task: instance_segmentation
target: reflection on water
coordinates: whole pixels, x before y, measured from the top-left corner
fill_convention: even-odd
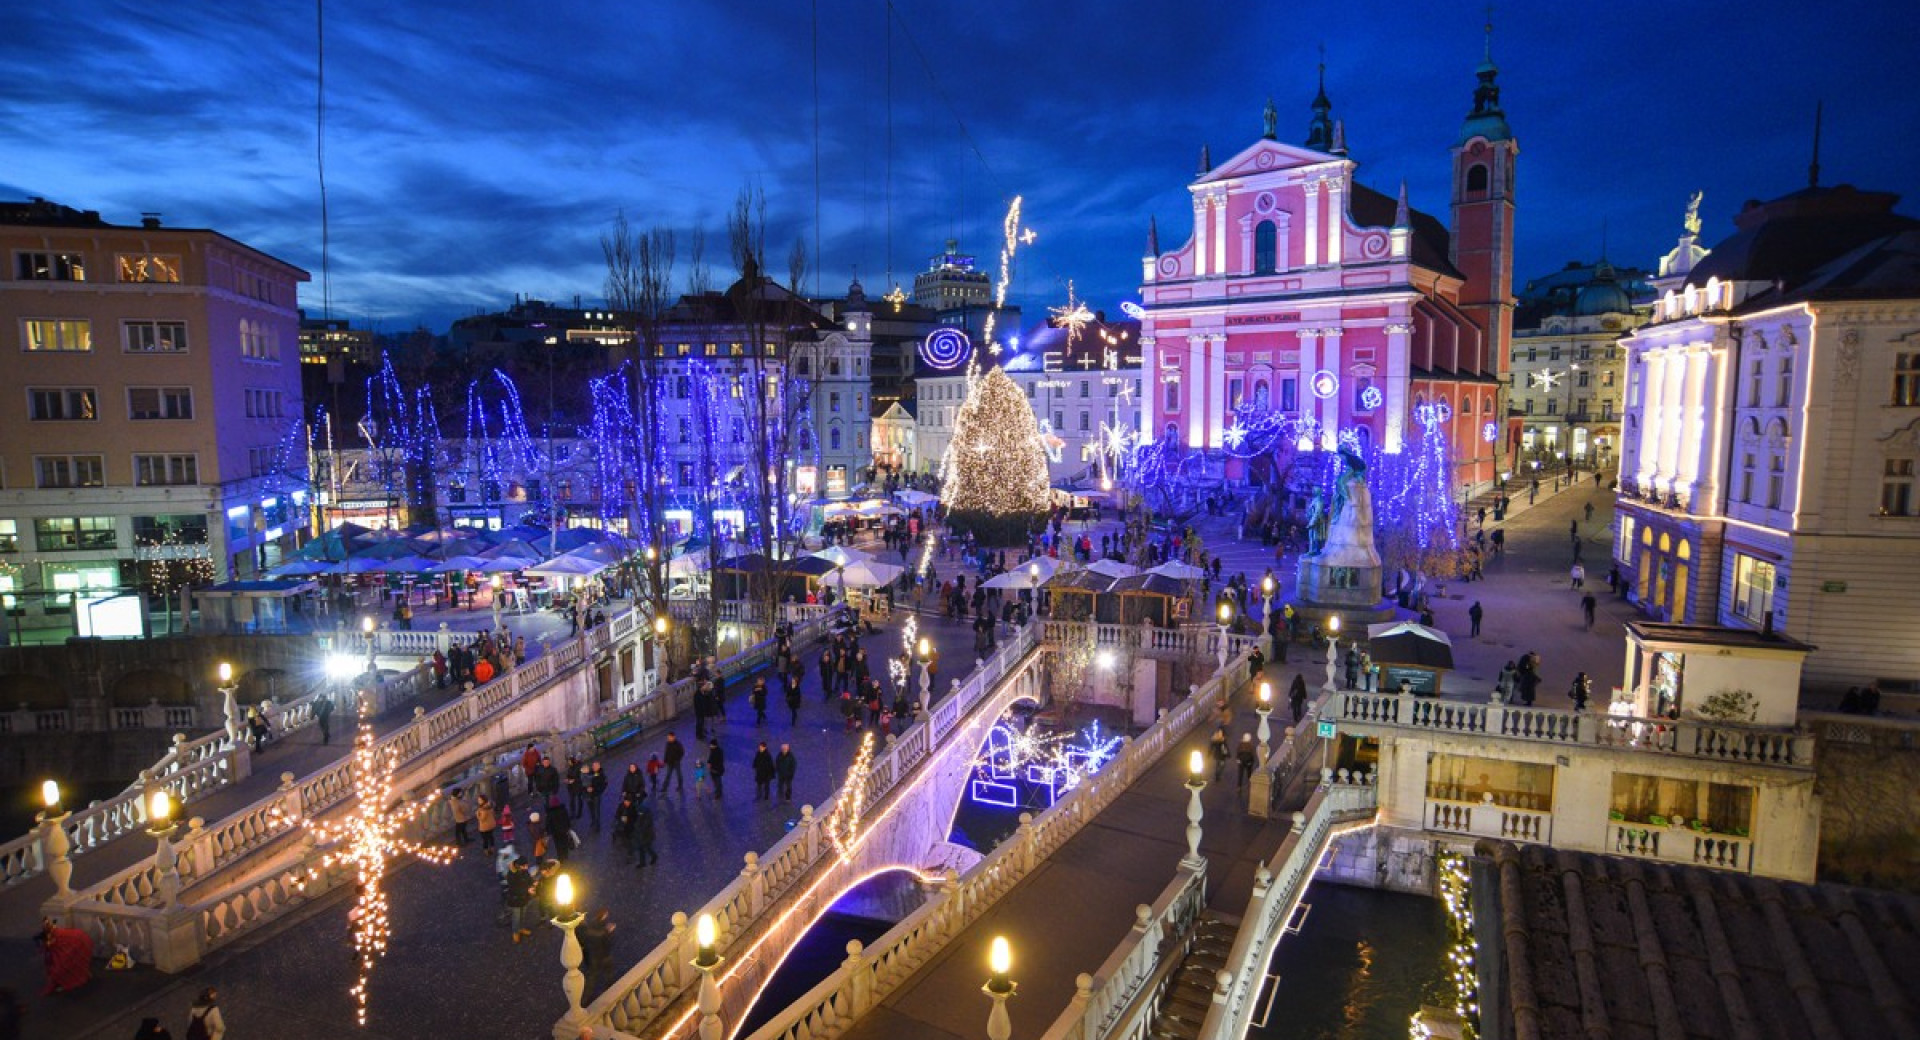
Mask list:
[[[1436,900],[1319,882],[1311,887],[1304,901],[1312,907],[1301,933],[1285,937],[1270,969],[1280,977],[1266,1027],[1251,1030],[1248,1036],[1273,1040],[1403,1040],[1409,1035],[1409,1020],[1422,1004],[1439,999],[1445,964],[1445,929],[1441,905]]]

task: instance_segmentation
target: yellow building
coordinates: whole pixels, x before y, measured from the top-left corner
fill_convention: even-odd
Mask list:
[[[295,545],[307,521],[296,293],[307,272],[212,230],[167,227],[150,215],[138,226],[110,225],[98,215],[37,199],[0,207],[0,350],[8,354],[12,400],[0,393],[0,593],[8,594],[11,629],[72,626],[85,631],[92,599],[118,590],[168,594],[183,582],[258,575]]]

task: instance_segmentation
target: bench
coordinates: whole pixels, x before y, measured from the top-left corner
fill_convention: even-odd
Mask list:
[[[591,733],[596,749],[603,752],[613,749],[623,743],[640,735],[642,728],[640,721],[632,715],[622,715],[592,728]]]

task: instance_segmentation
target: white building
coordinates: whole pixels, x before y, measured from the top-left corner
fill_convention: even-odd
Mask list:
[[[1778,631],[1818,647],[1805,668],[1809,679],[1843,685],[1879,680],[1886,689],[1920,688],[1920,645],[1911,634],[1920,617],[1913,579],[1920,574],[1920,499],[1913,488],[1920,441],[1920,221],[1893,213],[1896,195],[1815,186],[1766,203],[1751,203],[1736,217],[1737,233],[1720,243],[1656,303],[1650,322],[1623,340],[1629,363],[1615,555],[1633,600],[1659,619]]]
[[[1555,274],[1528,281],[1516,311],[1511,361],[1510,407],[1522,414],[1520,465],[1535,461],[1549,467],[1568,455],[1581,464],[1609,465],[1617,453],[1624,391],[1624,352],[1617,346],[1618,337],[1643,322],[1653,291],[1637,271],[1619,271],[1604,259],[1593,265],[1571,264]]]
[[[1097,481],[1102,474],[1100,453],[1124,439],[1129,445],[1138,432],[1142,407],[1137,321],[1091,322],[1074,338],[1064,329],[1043,327],[1029,334],[999,360],[1005,373],[1026,393],[1049,447],[1050,473],[1056,483],[1085,479]],[[919,472],[937,473],[953,435],[960,408],[966,397],[964,366],[945,376],[922,375],[918,380],[914,440]]]

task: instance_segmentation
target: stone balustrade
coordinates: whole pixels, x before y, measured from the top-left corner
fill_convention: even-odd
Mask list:
[[[1102,1040],[1120,1038],[1146,1040],[1161,1009],[1161,1000],[1188,950],[1193,927],[1206,903],[1205,871],[1182,865],[1153,905],[1138,905],[1133,929],[1096,972],[1077,976],[1075,997],[1044,1035],[1042,1040]]]
[[[1698,831],[1683,827],[1615,821],[1609,824],[1607,850],[1615,854],[1681,864],[1704,866],[1749,873],[1752,868],[1752,844],[1749,838],[1726,834]]]
[[[1501,738],[1560,745],[1613,748],[1735,763],[1812,770],[1814,763],[1814,737],[1803,730],[1686,719],[1674,720],[1501,704],[1479,704],[1388,693],[1335,691],[1326,716],[1338,723]]]
[[[1469,802],[1429,797],[1426,802],[1425,825],[1428,830],[1469,836],[1501,839],[1518,843],[1551,844],[1553,815],[1546,811],[1504,806],[1490,802]]]
[[[1044,639],[1049,645],[1084,644],[1090,639],[1095,649],[1123,649],[1152,656],[1173,657],[1196,653],[1208,656],[1218,656],[1221,634],[1218,625],[1194,624],[1171,628],[1153,626],[1049,620],[1044,623]],[[1227,637],[1228,657],[1238,657],[1264,637],[1228,633]]]

